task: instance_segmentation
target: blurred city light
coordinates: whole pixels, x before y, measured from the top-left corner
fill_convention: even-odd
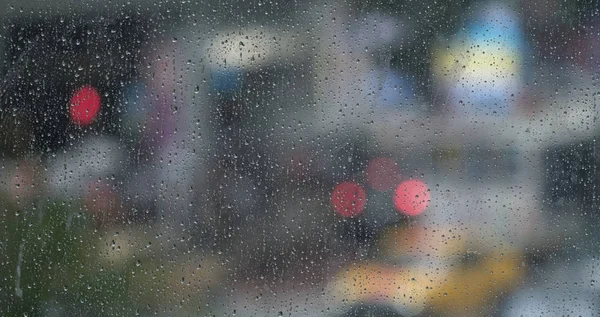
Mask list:
[[[355,217],[363,212],[366,204],[366,193],[362,186],[354,182],[344,182],[337,185],[333,190],[331,197],[331,204],[334,210],[343,217]]]
[[[430,196],[429,189],[425,183],[419,180],[408,180],[399,184],[397,187],[393,198],[396,209],[403,214],[410,216],[417,216],[424,212],[428,206],[430,201]]]
[[[83,86],[75,91],[72,96],[70,102],[69,113],[72,121],[76,124],[84,126],[91,124],[97,116],[100,111],[101,105],[101,98],[97,90],[91,86]]]
[[[378,157],[370,160],[365,171],[367,183],[374,189],[380,191],[386,191],[391,189],[398,184],[400,177],[400,171],[397,163],[392,159],[384,157]]]

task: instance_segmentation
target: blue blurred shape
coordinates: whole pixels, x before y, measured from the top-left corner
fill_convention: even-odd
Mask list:
[[[378,69],[373,71],[368,75],[367,84],[368,93],[374,94],[372,100],[374,103],[375,107],[391,108],[399,110],[401,109],[405,109],[414,103],[415,95],[414,81],[409,76],[393,70],[387,69]]]
[[[150,89],[144,82],[138,81],[130,84],[125,87],[123,92],[124,120],[127,126],[134,126],[143,122],[146,118],[148,112],[151,105],[149,101]]]
[[[213,89],[223,93],[231,93],[237,91],[241,87],[242,81],[242,71],[238,70],[230,69],[223,69],[219,70],[212,71],[212,78],[211,85]]]

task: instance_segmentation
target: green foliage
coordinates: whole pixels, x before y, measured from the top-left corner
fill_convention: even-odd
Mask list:
[[[123,294],[127,293],[128,282],[124,273],[106,270],[94,264],[93,229],[81,209],[65,203],[51,203],[42,207],[18,208],[5,202],[0,219],[2,229],[0,233],[0,273],[3,278],[0,283],[0,316],[44,316],[49,311],[59,310],[71,315],[83,315],[88,316],[101,315],[132,315],[127,307],[132,307]]]
[[[41,207],[28,206],[24,208],[5,204],[0,220],[3,227],[0,235],[2,243],[2,260],[0,266],[0,270],[3,277],[1,286],[0,299],[4,304],[1,309],[2,316],[11,315],[40,315],[39,303],[47,301],[57,296],[60,289],[68,288],[69,282],[82,264],[86,248],[84,236],[86,221],[81,215],[65,204],[54,203]]]

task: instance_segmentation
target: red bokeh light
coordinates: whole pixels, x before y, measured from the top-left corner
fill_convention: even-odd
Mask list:
[[[92,123],[100,111],[101,99],[97,89],[91,86],[84,86],[75,91],[71,98],[69,106],[69,112],[72,122],[79,125],[88,125]]]
[[[390,158],[384,157],[381,157],[370,160],[365,171],[367,183],[374,189],[378,191],[386,191],[392,189],[398,182],[400,178],[400,171],[396,162]]]
[[[343,217],[353,217],[358,215],[363,212],[366,202],[366,192],[361,186],[353,182],[345,182],[337,185],[334,189],[331,196],[331,203],[334,210]]]
[[[399,184],[395,192],[394,199],[394,203],[397,210],[403,214],[409,216],[416,216],[425,211],[429,204],[430,198],[430,194],[427,185],[423,182],[419,180],[409,180]]]

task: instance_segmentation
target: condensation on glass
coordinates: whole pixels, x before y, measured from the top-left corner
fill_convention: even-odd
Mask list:
[[[74,4],[56,0],[3,4],[0,36],[0,316],[593,316],[600,313],[598,211],[597,87],[600,19],[598,1],[519,0],[405,1],[251,1],[155,2],[139,0]]]

